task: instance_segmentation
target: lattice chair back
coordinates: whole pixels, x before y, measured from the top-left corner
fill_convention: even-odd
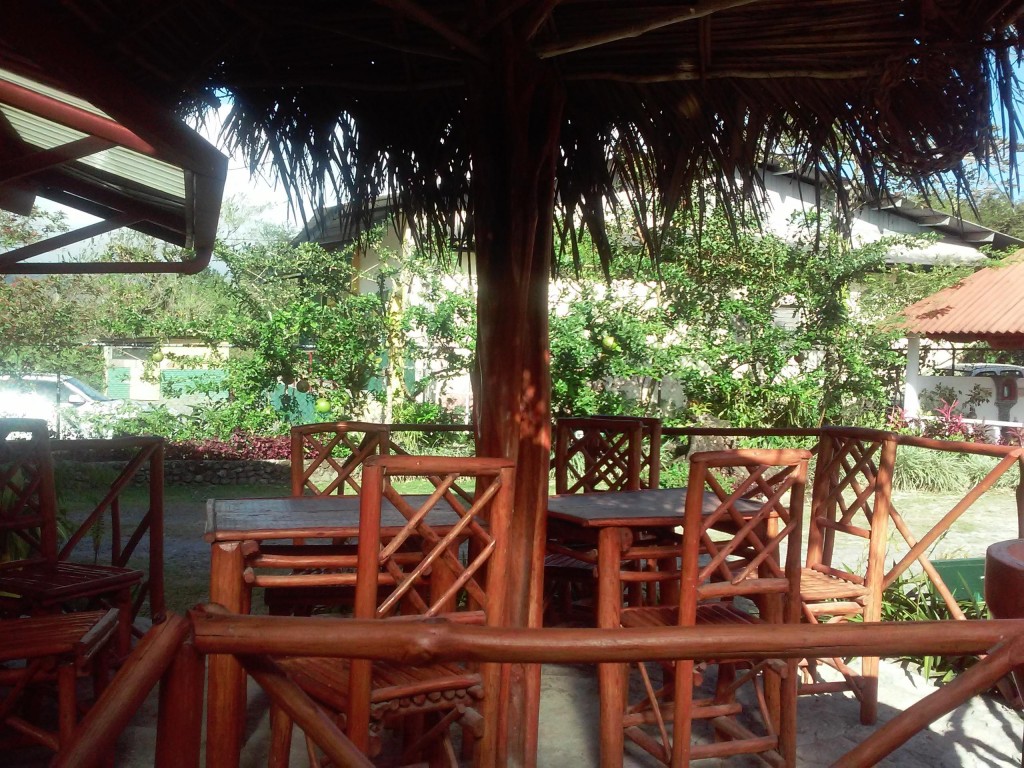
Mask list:
[[[895,460],[896,441],[877,434],[862,437],[853,431],[825,431],[820,444],[808,530],[806,568],[874,591],[881,589],[884,567],[884,556],[890,510],[890,489]],[[838,542],[848,542],[855,550],[858,545],[867,550],[866,562],[849,563],[837,561],[834,555]],[[851,549],[844,544],[839,549]]]
[[[801,450],[732,450],[697,453],[691,457],[684,525],[678,623],[683,626],[756,623],[799,624],[802,516],[809,451]],[[794,765],[796,757],[796,732],[797,664],[795,660],[707,660],[718,665],[715,693],[710,699],[694,700],[693,682],[695,669],[693,661],[678,661],[674,671],[675,707],[673,713],[672,766],[683,766],[698,758],[760,752],[770,764]],[[722,743],[692,744],[692,722],[708,719],[715,733],[726,735]],[[760,724],[742,709],[737,689],[753,682]],[[737,599],[742,596],[750,601],[742,606]]]
[[[291,429],[291,492],[293,496],[310,495],[320,496],[359,493],[360,485],[358,474],[363,463],[369,456],[398,452],[392,441],[388,425],[353,421],[299,425]]]
[[[365,463],[360,501],[360,529],[357,558],[355,618],[403,620],[414,617],[442,618],[500,627],[506,620],[505,588],[508,559],[508,537],[514,481],[514,463],[503,459],[390,455],[370,458]],[[500,666],[486,663],[470,676],[450,666],[420,669],[408,687],[421,691],[430,688],[432,675],[439,689],[477,687],[484,692],[484,723],[491,723],[491,739],[498,706],[496,699]],[[374,702],[389,695],[374,687],[374,662],[354,659],[350,663],[347,719],[349,736],[364,750],[371,745],[362,743],[374,716]],[[426,497],[399,492],[391,482],[392,478],[418,478],[431,480],[435,490]],[[470,503],[452,489],[458,479],[476,479],[477,494]]]
[[[561,418],[556,422],[554,459],[556,494],[604,491],[635,490],[657,486],[651,483],[651,471],[644,473],[644,425],[641,421],[622,418]]]
[[[612,424],[618,422],[622,423],[639,422],[642,428],[642,434],[640,454],[640,488],[658,488],[660,484],[662,425],[661,419],[651,417],[627,416],[612,416],[600,415],[593,418]]]
[[[801,538],[804,498],[809,452],[801,450],[759,450],[755,449],[697,453],[692,456],[688,482],[683,543],[683,593],[692,597],[682,597],[680,622],[685,623],[695,614],[698,603],[714,598],[774,594],[786,595],[784,621],[797,622],[800,616],[799,585],[801,566]]]
[[[381,618],[412,614],[429,617],[470,610],[480,612],[479,621],[494,626],[502,621],[504,595],[501,577],[489,584],[489,573],[503,573],[507,563],[507,539],[514,475],[513,463],[503,459],[409,456],[380,456],[367,460],[360,497],[360,524],[355,612],[356,618]],[[392,478],[424,478],[435,486],[429,495],[398,492]],[[468,501],[458,489],[458,480],[476,479],[480,491]],[[415,541],[416,558],[404,556]]]
[[[43,419],[0,419],[0,557],[0,570],[6,565],[22,567],[36,563],[55,566],[58,557],[56,515],[57,505],[47,425]]]
[[[885,557],[891,508],[891,487],[897,447],[896,437],[887,433],[841,428],[825,429],[819,446],[808,529],[806,563],[802,573],[801,592],[805,619],[813,623],[833,623],[853,619],[872,622],[881,620],[882,597],[885,584]],[[847,659],[838,658],[808,659],[804,669],[805,679],[801,685],[801,693],[832,692],[842,685],[819,674],[819,662],[835,668],[842,674],[846,685],[860,701],[861,724],[869,725],[876,722],[879,660],[875,657],[862,657],[858,669]],[[848,551],[866,550],[866,557],[847,562],[836,560],[835,553],[838,547]]]

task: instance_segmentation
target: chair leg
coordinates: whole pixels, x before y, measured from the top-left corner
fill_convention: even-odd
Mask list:
[[[58,704],[58,720],[59,744],[64,745],[69,742],[77,723],[77,698],[76,694],[77,678],[77,671],[74,664],[61,664],[57,670]]]
[[[693,660],[681,660],[676,662],[674,676],[675,700],[673,723],[673,730],[671,768],[683,768],[690,764],[690,755],[692,739],[692,725],[691,714],[693,706],[694,689],[693,691],[694,665]]]
[[[860,722],[865,725],[873,725],[877,719],[879,657],[862,657],[861,662],[861,669]]]
[[[268,768],[288,768],[290,759],[290,752],[292,739],[293,723],[290,717],[277,704],[271,704],[270,711],[270,724],[271,734],[268,758]]]
[[[133,620],[133,608],[131,590],[125,589],[118,592],[116,598],[116,607],[118,611],[118,628],[116,638],[117,652],[119,662],[127,658],[131,651]]]

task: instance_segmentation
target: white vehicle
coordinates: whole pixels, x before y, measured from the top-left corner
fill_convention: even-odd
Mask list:
[[[125,401],[110,398],[75,377],[52,374],[0,375],[0,417],[36,418],[47,421],[52,435],[62,437],[96,437],[95,431],[83,426],[83,417],[95,415],[114,415]]]

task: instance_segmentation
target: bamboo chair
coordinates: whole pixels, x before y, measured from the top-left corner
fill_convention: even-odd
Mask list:
[[[554,469],[556,493],[563,494],[636,490],[659,487],[660,465],[661,421],[655,418],[598,416],[557,419],[555,427]],[[545,591],[548,617],[554,622],[571,614],[575,593],[584,601],[593,598],[596,557],[595,541],[578,539],[575,532],[564,531],[555,524],[550,524],[545,565]],[[630,601],[636,603],[644,599],[639,581],[630,580]],[[641,543],[656,545],[654,541]],[[635,567],[646,567],[638,562]]]
[[[621,622],[628,627],[800,623],[801,613],[799,594],[802,508],[809,452],[800,450],[733,450],[693,454],[688,480],[678,606],[624,607]],[[797,660],[709,660],[698,666],[691,660],[679,661],[663,672],[668,683],[657,689],[646,664],[638,665],[646,697],[626,709],[623,720],[624,736],[668,766],[684,766],[697,759],[756,753],[772,765],[791,766],[795,764]],[[694,687],[712,666],[718,668],[714,694],[708,698],[694,698]],[[706,720],[716,739],[710,743],[693,743],[694,721]],[[750,684],[758,712],[754,713],[737,697],[742,688]],[[705,490],[715,499],[709,511]]]
[[[345,421],[294,426],[291,430],[291,495],[296,496],[310,495],[317,496],[343,495],[349,492],[359,494],[361,469],[365,460],[371,456],[390,453],[394,447],[388,425],[364,422]],[[293,587],[269,587],[264,592],[264,601],[271,615],[310,615],[316,610],[351,605],[352,588],[333,586],[319,587],[297,586]],[[294,541],[293,546],[269,545],[263,547],[264,553],[286,558],[290,555],[305,558],[311,555],[346,554],[355,552],[352,547],[341,542],[330,545],[308,545]],[[317,546],[317,552],[311,552],[306,546]],[[324,477],[324,469],[334,470]]]
[[[92,677],[94,699],[106,685],[109,668],[105,655],[118,627],[117,610],[106,611],[82,612],[5,620],[0,631],[0,728],[28,742],[39,744],[55,752],[68,744],[78,722],[79,710],[85,706],[78,692],[78,677],[87,675]],[[37,718],[42,709],[39,705],[21,707],[43,688],[56,687],[57,713],[55,724]],[[5,746],[6,738],[0,738],[0,745]]]
[[[403,452],[392,442],[389,426],[384,424],[351,421],[297,425],[291,429],[291,492],[292,496],[311,495],[317,496],[340,495],[350,492],[358,494],[360,490],[358,472],[366,459],[373,455]],[[322,468],[330,468],[333,472],[329,479],[315,477]]]
[[[142,584],[144,574],[138,570],[105,565],[73,563],[59,559],[56,491],[46,422],[38,419],[0,419],[0,544],[9,558],[0,564],[0,615],[9,617],[59,613],[84,606],[93,608],[97,603],[118,608],[118,652],[123,657],[130,651],[132,630],[132,590]],[[16,439],[23,434],[28,439]]]
[[[833,440],[825,437],[819,447],[808,530],[806,563],[801,575],[801,594],[804,617],[809,623],[835,623],[852,620],[880,621],[885,573],[885,554],[890,513],[890,491],[897,444],[893,439],[870,443],[846,439]],[[878,677],[879,661],[878,657],[863,657],[856,668],[842,658],[808,659],[802,667],[801,694],[823,693],[850,690],[860,702],[860,721],[871,726],[877,718]],[[853,564],[835,563],[833,553],[837,537],[849,537],[867,544],[867,559],[862,569],[855,569]],[[825,680],[820,673],[820,662],[836,669],[842,676],[842,680]]]
[[[505,611],[504,583],[507,566],[507,534],[510,520],[514,477],[513,463],[503,459],[399,456],[378,456],[365,461],[360,499],[360,534],[351,577],[356,593],[354,618],[388,621],[447,620],[491,626],[501,626]],[[458,764],[449,738],[450,725],[462,721],[465,747],[482,737],[481,749],[494,750],[499,665],[438,664],[429,666],[399,665],[359,660],[292,657],[280,660],[283,668],[313,699],[336,716],[358,748],[371,757],[382,752],[384,728],[399,727],[405,731],[400,763],[412,762],[427,754],[436,761]],[[286,766],[292,725],[279,710],[272,715],[271,766]],[[429,499],[417,507],[391,484],[392,477],[426,478],[436,486]],[[405,521],[400,530],[382,531],[382,508],[385,500],[400,511]],[[475,478],[479,495],[469,503],[455,489],[457,479]],[[448,514],[449,520],[443,527],[431,523],[428,513],[435,508]],[[404,545],[415,542],[420,557],[403,557]]]

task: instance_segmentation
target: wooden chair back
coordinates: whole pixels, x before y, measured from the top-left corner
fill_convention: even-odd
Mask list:
[[[55,567],[58,558],[56,513],[57,507],[52,458],[50,453],[47,423],[39,419],[0,419],[0,556],[0,566],[21,567],[35,563],[43,563]]]
[[[891,479],[894,468],[897,443],[882,433],[875,439],[864,439],[851,435],[825,433],[819,446],[808,528],[806,563],[808,569],[863,587],[880,597],[884,576],[884,559],[890,512]],[[855,550],[866,544],[868,554],[866,562],[849,563],[837,561],[834,556],[837,541],[845,540],[853,542]]]
[[[658,487],[660,464],[660,423],[655,419],[634,419],[626,417],[575,417],[558,419],[555,426],[555,442],[554,459],[556,494],[604,491],[633,490]]]
[[[394,447],[388,425],[364,422],[348,421],[294,426],[291,431],[291,492],[292,496],[311,495],[319,496],[342,495],[350,491],[358,495],[360,488],[357,472],[368,457],[393,452]],[[329,480],[318,484],[314,477],[320,469],[326,467],[334,470]]]
[[[508,565],[508,537],[514,488],[514,463],[506,459],[388,455],[369,458],[365,463],[360,498],[360,529],[357,558],[354,617],[367,619],[445,618],[500,627],[505,621],[505,576]],[[374,664],[368,660],[352,659],[349,674],[348,734],[363,748],[361,735],[369,728]],[[479,669],[484,697],[484,723],[496,723],[499,665],[489,664]],[[434,490],[425,498],[395,489],[393,478],[426,478]],[[457,479],[476,479],[476,495],[470,503],[454,490]],[[401,523],[381,525],[389,505],[400,512]]]
[[[483,624],[499,625],[503,612],[501,578],[489,584],[488,574],[505,572],[514,477],[514,463],[504,459],[415,456],[377,456],[366,461],[361,494],[355,617],[380,619],[401,615],[436,616],[469,610],[478,611]],[[411,494],[397,490],[391,479],[396,478],[423,478],[434,487],[430,494]],[[401,513],[400,528],[390,527],[383,536],[382,511],[389,505]],[[458,479],[475,478],[479,489],[474,498],[467,501],[457,489]],[[415,541],[416,557],[402,556]]]
[[[799,622],[801,613],[800,592],[802,518],[809,451],[800,450],[752,450],[695,453],[691,458],[684,523],[679,624],[695,623],[698,604],[712,599],[729,600],[738,596],[756,597],[762,606],[771,607],[772,615],[761,617],[770,621]],[[782,602],[764,599],[769,595],[783,596]]]

